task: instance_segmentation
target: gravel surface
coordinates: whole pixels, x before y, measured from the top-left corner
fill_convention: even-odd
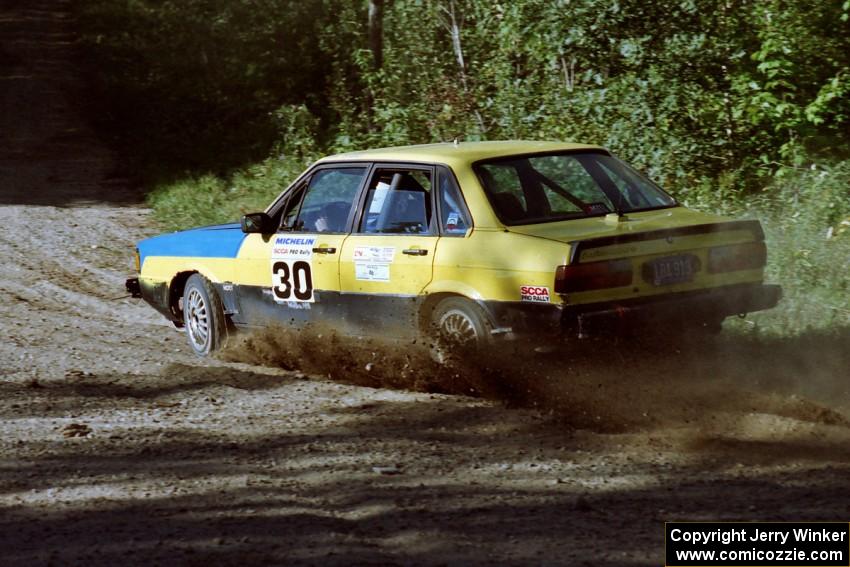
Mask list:
[[[472,362],[454,384],[431,380],[442,371],[399,354],[403,347],[350,344],[330,355],[319,341],[284,335],[242,338],[224,360],[203,360],[192,355],[182,335],[144,303],[122,297],[134,241],[158,232],[117,168],[115,158],[90,129],[78,107],[83,86],[72,63],[73,29],[66,1],[1,1],[0,25],[0,133],[0,259],[0,565],[457,564],[661,564],[664,520],[848,520],[850,505],[846,346],[800,342],[752,353],[729,340],[704,345],[699,358],[680,350],[641,356],[615,344],[573,359],[514,352],[504,364]],[[802,347],[821,348],[817,357],[807,359]],[[312,360],[299,366],[298,352]],[[471,390],[481,397],[453,395]]]

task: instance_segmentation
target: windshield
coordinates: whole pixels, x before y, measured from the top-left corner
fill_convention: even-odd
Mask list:
[[[529,224],[608,214],[614,212],[623,213],[676,206],[675,200],[649,180],[619,160],[606,153],[567,153],[505,158],[477,163],[474,168],[499,219],[507,225]]]

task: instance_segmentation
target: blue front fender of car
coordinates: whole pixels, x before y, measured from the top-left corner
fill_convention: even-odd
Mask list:
[[[188,230],[153,237],[139,242],[138,247],[140,258],[140,264],[144,265],[146,256],[236,258],[246,234],[242,232],[239,223],[226,224],[195,228]]]

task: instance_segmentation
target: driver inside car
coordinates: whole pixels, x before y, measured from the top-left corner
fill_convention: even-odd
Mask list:
[[[317,212],[315,220],[313,222],[313,230],[320,233],[327,232],[344,232],[350,207],[351,206],[343,202],[332,202],[324,206],[321,210]]]

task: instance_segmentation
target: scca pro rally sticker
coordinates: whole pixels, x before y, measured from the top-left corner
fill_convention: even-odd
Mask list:
[[[520,290],[521,294],[521,301],[526,302],[532,302],[549,303],[550,301],[549,287],[529,286],[521,286]]]
[[[317,237],[313,235],[300,235],[298,236],[277,236],[273,245],[271,259],[272,283],[272,294],[276,302],[282,303],[295,302],[314,302],[312,269],[311,262],[315,243]]]

